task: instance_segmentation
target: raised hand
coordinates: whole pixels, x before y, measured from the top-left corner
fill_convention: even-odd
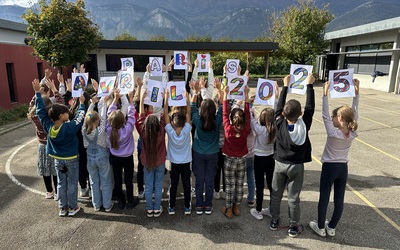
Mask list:
[[[146,72],[150,73],[151,71],[151,65],[149,62],[146,67]]]
[[[53,72],[49,69],[45,69],[45,79],[49,79],[51,77],[52,73]]]
[[[213,69],[213,63],[211,59],[208,63],[209,69]]]
[[[94,98],[93,96],[91,100],[92,104],[93,104],[97,103],[99,100],[100,99],[96,96],[94,96]]]
[[[129,102],[132,103],[133,103],[133,99],[135,91],[133,90],[128,93]]]
[[[73,68],[73,73],[79,73],[76,67]]]
[[[195,66],[197,69],[198,65],[198,60],[196,58],[195,62]]]
[[[288,75],[283,78],[283,82],[285,87],[288,87],[290,81],[291,75],[290,74]]]
[[[35,79],[32,81],[32,85],[33,89],[36,93],[40,93],[41,91],[40,83],[38,79]]]
[[[71,78],[68,78],[66,82],[67,90],[68,91],[70,91],[71,93],[72,89],[72,82]]]
[[[85,69],[84,64],[81,64],[80,67],[80,73],[85,73]]]
[[[324,84],[323,92],[324,96],[327,96],[328,92],[330,88],[330,81],[326,81]]]
[[[162,66],[162,72],[166,72],[167,68],[166,70],[166,65],[164,63]]]
[[[58,80],[60,84],[64,84],[64,81],[63,74],[57,73],[57,80]]]
[[[114,91],[114,97],[113,102],[116,103],[117,103],[120,98],[120,90],[118,89]]]
[[[207,79],[206,81],[204,77],[201,77],[199,81],[200,87],[202,88],[206,88],[207,83]]]
[[[358,95],[359,93],[359,87],[360,81],[359,80],[355,78],[354,80],[353,78],[353,81],[355,89],[355,94]]]
[[[220,79],[218,78],[214,78],[214,85],[218,91],[221,91],[221,88],[222,84]]]
[[[54,80],[47,79],[46,78],[45,83],[54,94],[55,90],[56,92],[57,90],[55,86]]]
[[[312,73],[309,73],[309,74],[306,79],[306,81],[305,79],[306,84],[313,84],[315,82],[315,78]]]
[[[80,104],[84,104],[85,100],[85,96],[83,95],[83,91],[81,95],[79,98]]]
[[[91,82],[93,87],[96,93],[98,90],[98,86],[99,86],[98,82],[94,79],[92,77]]]

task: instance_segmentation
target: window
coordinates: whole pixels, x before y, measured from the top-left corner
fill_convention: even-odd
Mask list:
[[[354,68],[354,73],[370,74],[376,71],[380,71],[388,74],[390,66],[391,60],[391,52],[385,52],[383,53],[377,53],[355,54],[347,54],[345,58],[345,68]]]
[[[146,67],[149,62],[149,57],[162,57],[164,61],[164,64],[167,64],[164,56],[156,55],[150,55],[152,56],[146,55],[131,55],[111,54],[107,54],[106,57],[106,67],[107,71],[117,71],[121,69],[121,58],[125,58],[132,57],[134,61],[134,71],[137,72],[144,72],[146,71]]]
[[[377,44],[371,44],[367,45],[363,45],[360,47],[360,51],[364,52],[367,51],[374,51],[378,50],[379,45]]]
[[[42,74],[43,70],[43,64],[41,63],[37,63],[37,70],[39,82],[42,78],[43,80],[43,72]]]
[[[358,73],[363,73],[370,74],[374,72],[375,70],[376,59],[376,55],[374,54],[360,54],[358,69]]]
[[[360,51],[360,46],[347,46],[346,48],[346,52],[356,52]]]
[[[387,42],[389,43],[385,43],[379,44],[379,50],[393,49],[393,42]]]
[[[17,102],[14,85],[14,67],[13,63],[6,63],[6,68],[8,81],[9,91],[10,98],[11,102]]]

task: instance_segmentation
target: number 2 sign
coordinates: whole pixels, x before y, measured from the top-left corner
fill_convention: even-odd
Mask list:
[[[288,92],[290,93],[294,93],[304,95],[306,91],[305,81],[309,73],[312,73],[313,67],[314,66],[308,65],[302,65],[292,64],[290,69],[291,79],[288,88]]]
[[[247,84],[248,78],[248,76],[237,76],[233,77],[231,75],[228,79],[229,92],[227,98],[228,99],[245,100],[245,96],[244,89]]]
[[[331,98],[353,97],[355,96],[355,91],[354,87],[353,80],[354,69],[349,69],[337,70],[329,71],[330,90]]]

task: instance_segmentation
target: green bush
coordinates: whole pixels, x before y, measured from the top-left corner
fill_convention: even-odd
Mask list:
[[[0,108],[0,126],[18,121],[22,119],[27,119],[26,117],[28,110],[28,104],[19,104],[19,105],[12,108],[13,109],[6,110],[2,108]]]

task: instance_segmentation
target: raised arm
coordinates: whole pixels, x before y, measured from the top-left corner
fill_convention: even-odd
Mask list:
[[[168,113],[168,103],[169,93],[167,88],[166,87],[164,94],[164,119],[166,124],[169,124],[170,122],[170,117]]]

